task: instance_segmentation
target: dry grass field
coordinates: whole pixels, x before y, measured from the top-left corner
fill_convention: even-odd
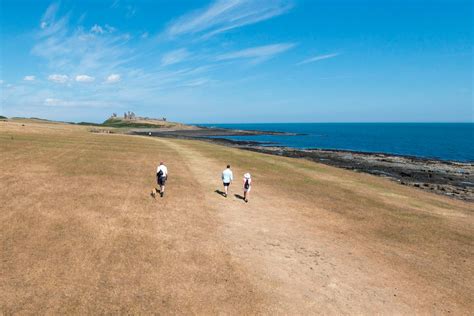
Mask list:
[[[381,178],[326,166],[311,162],[244,151],[203,142],[110,134],[90,133],[88,127],[32,121],[0,121],[0,314],[87,314],[118,313],[141,314],[275,314],[471,314],[474,309],[474,234],[473,205],[400,185]],[[170,174],[165,197],[153,199],[149,194],[155,183],[155,167],[160,160],[165,160]],[[236,180],[227,199],[214,191],[221,189],[220,173],[228,162],[232,165]],[[242,194],[242,174],[248,171],[253,175],[253,187],[248,205],[233,194]]]

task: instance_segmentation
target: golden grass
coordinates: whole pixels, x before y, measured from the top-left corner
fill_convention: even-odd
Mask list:
[[[203,142],[89,133],[87,127],[29,121],[17,122],[0,122],[0,159],[1,205],[0,220],[2,259],[0,263],[0,313],[187,313],[353,313],[382,312],[467,313],[472,310],[474,229],[471,204],[401,186],[384,179],[301,160],[248,152]],[[231,187],[232,193],[241,193],[241,176],[247,171],[252,174],[254,183],[249,205],[233,198],[225,200],[213,192],[220,187],[219,174],[228,162],[233,166],[237,182]],[[161,159],[167,163],[170,173],[165,199],[154,200],[148,195],[153,187],[156,164]]]

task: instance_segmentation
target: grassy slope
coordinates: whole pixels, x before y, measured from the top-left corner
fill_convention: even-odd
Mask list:
[[[105,127],[126,128],[171,128],[184,129],[195,128],[192,126],[175,122],[165,121],[154,119],[146,119],[126,120],[119,118],[109,118],[100,125]]]
[[[383,179],[298,160],[247,152],[200,142],[88,133],[86,127],[57,124],[0,122],[0,174],[2,186],[0,220],[2,259],[0,263],[0,312],[52,312],[63,313],[120,312],[213,313],[238,311],[242,313],[275,312],[301,313],[318,311],[327,313],[356,312],[465,312],[472,310],[473,270],[469,264],[473,258],[473,228],[472,205],[397,185]],[[236,176],[250,170],[255,182],[250,204],[245,204],[234,198],[226,200],[213,192],[219,185],[218,173],[227,162],[233,164]],[[158,160],[166,160],[171,173],[166,199],[155,201],[148,196],[154,181],[153,173]]]
[[[69,123],[82,126],[88,126],[103,127],[124,129],[137,128],[177,128],[182,129],[193,128],[192,126],[180,123],[175,122],[165,121],[154,119],[147,119],[125,120],[121,118],[110,118],[100,124],[87,122]],[[64,124],[67,122],[60,122],[37,118],[25,118],[18,117],[9,119],[12,121],[24,123],[39,123],[60,124]],[[5,116],[4,119],[8,119]]]
[[[124,120],[116,118],[115,119],[111,118],[103,122],[102,126],[110,127],[123,128],[156,128],[169,127],[173,127],[177,124],[174,123],[161,121],[139,120]]]

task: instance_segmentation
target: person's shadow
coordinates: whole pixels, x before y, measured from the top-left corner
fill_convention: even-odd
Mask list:
[[[220,195],[224,197],[225,197],[225,192],[221,191],[217,189],[218,190],[213,191]]]
[[[246,199],[242,196],[238,194],[234,194],[234,196],[238,199],[244,200]]]

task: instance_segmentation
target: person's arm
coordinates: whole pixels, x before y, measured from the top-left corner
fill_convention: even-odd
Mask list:
[[[233,173],[231,170],[230,175],[230,179],[232,183],[233,180]]]

